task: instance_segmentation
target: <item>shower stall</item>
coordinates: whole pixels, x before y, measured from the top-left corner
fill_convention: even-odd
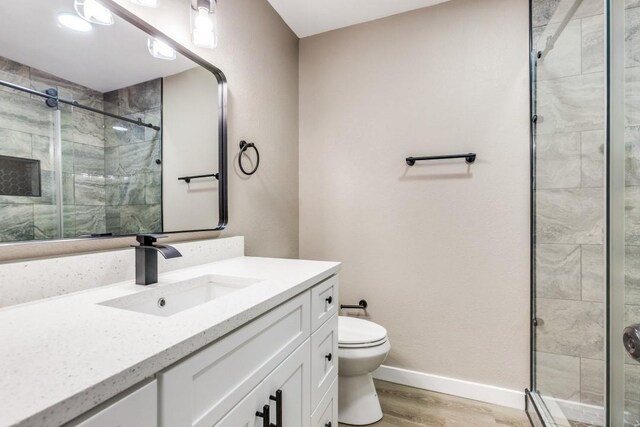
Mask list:
[[[162,231],[161,190],[162,168],[162,79],[158,78],[116,89],[102,92],[48,73],[40,69],[0,56],[0,217],[0,242],[41,240],[154,232]]]
[[[530,0],[530,39],[532,162],[532,254],[531,385],[527,393],[527,410],[534,425],[563,426],[640,426],[640,363],[633,357],[635,344],[640,355],[640,272],[640,0]]]

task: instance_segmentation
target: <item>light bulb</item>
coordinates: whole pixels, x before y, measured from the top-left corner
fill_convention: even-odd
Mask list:
[[[76,11],[80,17],[89,22],[100,25],[113,25],[115,22],[113,14],[105,7],[96,0],[74,0],[74,6]]]
[[[192,40],[193,44],[199,47],[210,48],[215,48],[217,44],[217,26],[215,8],[216,4],[214,0],[193,0],[192,3],[191,13],[192,19]]]
[[[213,31],[214,27],[213,22],[209,18],[209,11],[205,8],[199,8],[197,15],[195,19],[194,26],[196,30],[205,31],[209,31],[209,32]]]
[[[92,25],[88,22],[82,19],[75,14],[67,13],[60,13],[57,18],[59,23],[63,26],[69,29],[80,32],[87,32],[92,30]]]
[[[149,38],[148,41],[148,47],[150,54],[154,57],[159,59],[170,60],[176,60],[176,53],[174,49],[170,46],[163,42],[157,39]]]
[[[142,6],[152,8],[156,8],[158,5],[158,0],[129,0],[131,3]]]

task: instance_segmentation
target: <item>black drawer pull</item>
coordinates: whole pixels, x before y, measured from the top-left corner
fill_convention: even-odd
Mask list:
[[[325,300],[328,304],[332,304],[333,300],[332,296],[330,296],[325,299]]]
[[[263,406],[263,412],[259,412],[259,411],[256,412],[256,416],[259,417],[263,418],[263,422],[262,423],[263,427],[271,427],[270,424],[270,407],[268,404]]]
[[[332,353],[327,353],[329,354],[325,355],[325,357],[329,362],[332,361]]]
[[[282,413],[283,409],[283,394],[282,390],[277,390],[275,396],[271,395],[270,400],[276,401],[276,424],[271,424],[271,427],[282,427],[283,419]]]
[[[327,422],[325,425],[325,427],[332,427],[332,423],[331,422]]]

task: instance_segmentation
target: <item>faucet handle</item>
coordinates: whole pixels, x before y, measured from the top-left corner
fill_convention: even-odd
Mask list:
[[[143,246],[153,246],[154,243],[159,239],[169,237],[165,235],[153,234],[138,234],[140,235],[136,235],[136,240]]]

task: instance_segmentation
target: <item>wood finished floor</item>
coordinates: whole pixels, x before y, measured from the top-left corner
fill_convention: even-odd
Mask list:
[[[442,426],[451,427],[477,426],[482,427],[531,427],[525,412],[518,410],[423,390],[381,381],[376,381],[376,386],[385,418],[370,426],[375,427],[438,427]],[[349,427],[344,424],[340,424],[341,427]]]

